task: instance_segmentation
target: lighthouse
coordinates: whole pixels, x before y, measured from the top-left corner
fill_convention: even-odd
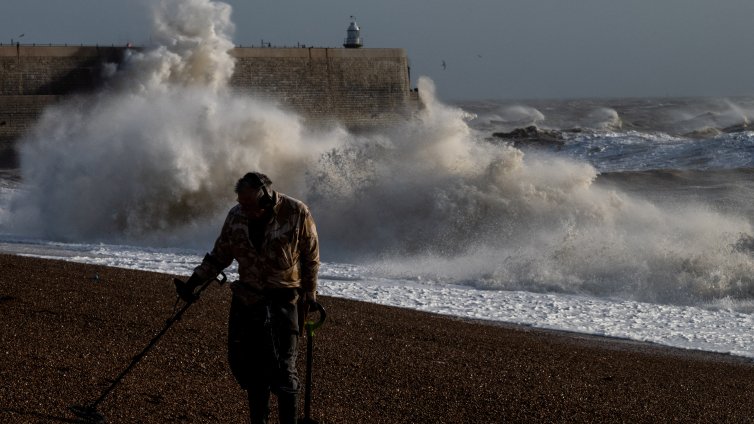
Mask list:
[[[362,40],[360,36],[360,28],[356,23],[352,15],[351,22],[347,30],[347,37],[343,45],[346,48],[358,48],[362,47]]]

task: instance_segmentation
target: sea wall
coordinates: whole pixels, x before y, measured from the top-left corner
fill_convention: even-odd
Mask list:
[[[230,83],[237,89],[272,98],[314,120],[325,121],[336,119],[349,127],[360,128],[393,123],[402,118],[415,106],[416,93],[411,91],[408,70],[408,59],[404,49],[344,49],[304,48],[276,49],[254,48],[238,48],[232,52],[237,59],[235,72]]]
[[[317,125],[341,124],[352,130],[366,130],[391,125],[405,119],[419,107],[418,95],[410,86],[408,58],[405,49],[286,48],[235,48],[230,52],[236,59],[236,67],[230,83],[235,90],[268,99],[296,112]],[[0,162],[6,162],[13,154],[15,143],[34,123],[45,107],[75,94],[91,92],[101,87],[105,73],[103,68],[105,64],[121,64],[126,47],[71,46],[45,46],[9,45],[0,47]]]

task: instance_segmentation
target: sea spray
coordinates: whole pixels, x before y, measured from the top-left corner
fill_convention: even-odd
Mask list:
[[[590,128],[605,130],[617,130],[621,128],[623,124],[618,112],[614,109],[602,107],[603,108],[598,108],[589,112],[586,117],[586,126]]]
[[[754,116],[754,110],[730,99],[724,98],[722,99],[713,99],[697,104],[682,106],[670,109],[662,114],[663,119],[667,121],[666,130],[680,134],[687,134],[695,137],[718,134],[722,131],[738,131],[748,128]]]
[[[694,303],[729,296],[741,299],[754,297],[753,262],[750,253],[734,248],[743,235],[752,233],[750,224],[746,218],[724,215],[702,204],[659,205],[594,183],[599,173],[589,164],[545,153],[526,153],[505,145],[494,145],[468,129],[464,122],[469,118],[463,111],[437,103],[427,80],[421,80],[420,92],[426,106],[417,120],[380,137],[362,139],[322,156],[312,198],[321,225],[323,242],[338,258],[375,264],[378,275],[420,277],[424,281],[469,284],[480,288],[581,293],[663,303]]]
[[[498,120],[511,128],[519,128],[534,125],[540,125],[545,119],[545,115],[535,108],[519,105],[513,105],[505,108],[499,111]]]
[[[92,96],[76,98],[46,110],[36,127],[21,143],[21,162],[24,181],[31,188],[14,201],[10,225],[15,231],[61,240],[206,245],[209,234],[217,231],[218,219],[234,200],[231,186],[238,177],[253,169],[264,170],[293,196],[303,193],[306,164],[317,159],[320,152],[342,137],[343,132],[338,130],[322,135],[304,129],[301,118],[258,100],[232,94],[227,88],[235,63],[227,51],[232,47],[229,5],[203,0],[164,0],[154,6],[155,45],[142,52],[133,52],[123,68],[113,73],[104,90]]]

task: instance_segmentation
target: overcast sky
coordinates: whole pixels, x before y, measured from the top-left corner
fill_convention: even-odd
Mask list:
[[[427,75],[435,81],[439,96],[445,100],[657,96],[727,96],[754,95],[754,0],[527,0],[286,0],[270,1],[232,0],[236,45],[258,44],[263,40],[277,46],[302,44],[326,47],[340,47],[351,15],[356,16],[366,47],[404,47],[409,54],[413,84],[418,75]],[[7,43],[23,34],[22,43],[143,44],[149,40],[150,20],[144,0],[3,0],[0,15],[0,41]]]

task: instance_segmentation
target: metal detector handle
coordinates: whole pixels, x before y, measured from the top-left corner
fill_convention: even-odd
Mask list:
[[[306,372],[306,383],[304,408],[305,416],[302,420],[298,420],[299,424],[316,424],[319,422],[311,419],[312,381],[313,346],[314,330],[320,327],[324,322],[326,318],[326,312],[323,306],[317,302],[309,303],[309,306],[315,308],[319,313],[319,320],[315,322],[313,321],[307,321],[305,325],[307,332],[307,349]]]
[[[222,285],[227,281],[227,277],[223,270],[218,275],[222,277],[220,278],[216,277],[212,279],[208,280],[202,285],[198,291],[194,292],[194,295],[197,297],[191,302],[198,300],[198,295],[202,292],[212,284],[212,282],[216,281],[221,285]]]
[[[176,302],[173,308],[174,317],[169,318],[168,321],[173,320],[179,320],[181,314],[176,314],[179,303],[182,298],[185,301],[186,305],[190,305],[199,299],[200,294],[206,289],[216,280],[222,286],[227,280],[227,275],[222,271],[218,274],[221,278],[216,277],[212,279],[209,279],[200,285],[198,290],[194,290],[187,294],[188,298],[186,298],[181,292],[186,289],[187,283],[177,278],[174,278],[174,283],[176,287],[177,295]]]
[[[315,322],[313,321],[307,321],[305,325],[307,329],[310,334],[315,330],[322,326],[326,319],[327,314],[325,309],[319,302],[314,302],[309,305],[319,312],[319,320]]]
[[[216,277],[204,283],[200,290],[195,294],[199,293],[209,286],[212,282],[216,281],[221,285],[222,285],[227,281],[227,277],[223,270],[217,275],[222,277],[220,278]]]

